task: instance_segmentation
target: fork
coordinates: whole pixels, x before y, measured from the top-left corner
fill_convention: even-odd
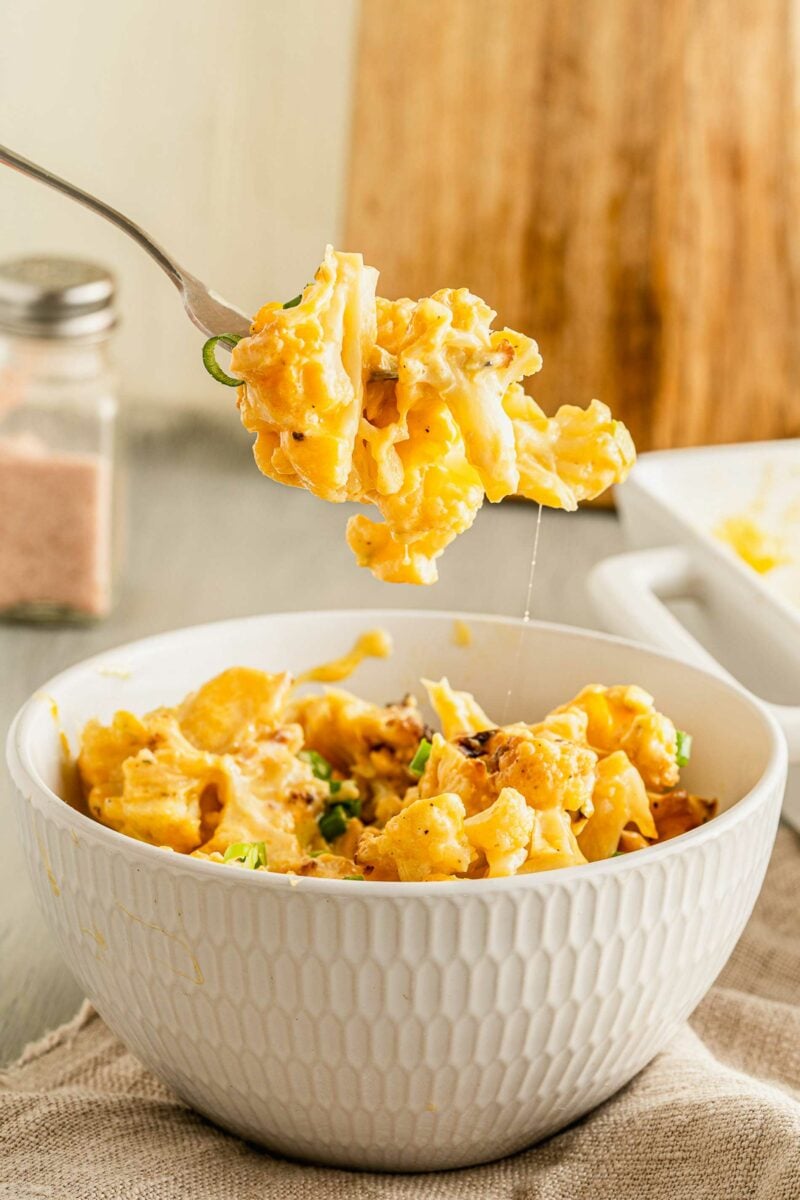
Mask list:
[[[186,270],[136,223],[119,211],[91,194],[59,177],[6,147],[0,145],[0,162],[68,196],[114,224],[129,236],[154,259],[180,292],[185,311],[195,326],[208,337],[230,334],[240,337],[250,334],[250,320],[245,313],[232,305]]]
[[[213,367],[217,340],[230,348],[241,338],[249,335],[251,322],[244,312],[235,307],[185,269],[157,242],[136,223],[127,216],[90,193],[74,185],[0,144],[0,162],[66,195],[117,226],[151,256],[180,292],[184,308],[190,320],[208,339],[215,339],[215,343],[204,347],[203,361],[217,380],[236,386],[240,381]],[[393,381],[397,379],[397,359],[376,346],[376,360],[369,375],[370,381]]]

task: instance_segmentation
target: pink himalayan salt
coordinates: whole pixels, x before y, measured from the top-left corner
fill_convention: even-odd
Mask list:
[[[0,612],[29,604],[52,604],[84,615],[99,616],[108,611],[110,600],[110,528],[111,482],[107,464],[97,456],[54,451],[32,436],[0,437]]]

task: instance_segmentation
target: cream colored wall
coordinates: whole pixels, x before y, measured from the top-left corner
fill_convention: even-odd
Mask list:
[[[8,145],[130,213],[192,271],[245,310],[252,311],[265,299],[294,296],[317,265],[326,241],[339,239],[349,124],[357,0],[15,0],[4,0],[0,33],[0,137]],[[207,377],[200,362],[201,337],[184,317],[177,292],[149,259],[113,227],[48,190],[0,166],[0,257],[50,251],[91,256],[108,264],[119,277],[123,318],[116,351],[127,396],[187,406],[223,404],[231,396]]]

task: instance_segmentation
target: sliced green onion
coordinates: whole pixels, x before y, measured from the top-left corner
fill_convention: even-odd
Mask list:
[[[432,746],[431,742],[423,738],[420,742],[414,756],[409,765],[410,772],[418,777],[422,775],[430,755]]]
[[[359,817],[361,813],[361,798],[357,795],[353,797],[342,798],[336,802],[336,807],[342,808],[349,817]]]
[[[224,853],[222,860],[226,863],[233,861],[242,862],[245,868],[253,870],[267,866],[267,855],[264,841],[257,842],[248,842],[235,843],[229,846]]]
[[[312,749],[304,750],[299,751],[298,758],[311,766],[313,775],[318,779],[325,781],[330,781],[333,769],[330,763],[319,753]]]
[[[357,796],[350,798],[345,798],[327,806],[323,813],[318,818],[318,829],[327,842],[331,842],[344,833],[349,819],[360,816],[361,812],[361,798]]]
[[[692,745],[693,740],[692,735],[684,731],[678,730],[676,733],[676,760],[678,767],[682,768],[688,765],[691,757]]]
[[[321,834],[327,842],[331,843],[347,831],[348,815],[343,805],[336,804],[325,811],[318,819],[318,826]]]
[[[202,350],[202,358],[205,368],[214,380],[227,386],[240,387],[244,380],[235,378],[225,373],[219,365],[216,358],[216,348],[219,343],[232,348],[241,340],[241,335],[229,334],[222,334],[208,339],[204,344]]]
[[[300,294],[288,301],[283,304],[282,306],[284,310],[293,308],[299,305],[302,299],[302,291]]]
[[[348,816],[359,816],[361,809],[361,802],[357,792],[357,787],[352,780],[337,780],[332,778],[333,766],[318,752],[310,748],[299,751],[298,758],[310,765],[315,778],[328,783],[331,796],[338,796],[344,787],[357,794],[344,796],[337,800],[336,804],[344,809]]]
[[[364,881],[364,874],[353,874],[351,875],[347,875],[342,878],[345,880],[360,881]]]

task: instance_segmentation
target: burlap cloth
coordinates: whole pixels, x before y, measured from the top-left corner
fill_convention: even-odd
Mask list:
[[[453,1172],[410,1176],[363,1174],[299,1165],[275,1158],[221,1132],[190,1111],[147,1072],[114,1037],[87,1004],[72,1022],[28,1049],[18,1063],[0,1075],[0,1196],[19,1200],[43,1196],[60,1200],[247,1200],[264,1197],[286,1200],[396,1197],[423,1200],[606,1200],[799,1200],[800,1189],[800,842],[789,829],[781,829],[762,896],[732,959],[687,1026],[658,1058],[617,1096],[562,1133],[523,1154],[490,1165]]]

